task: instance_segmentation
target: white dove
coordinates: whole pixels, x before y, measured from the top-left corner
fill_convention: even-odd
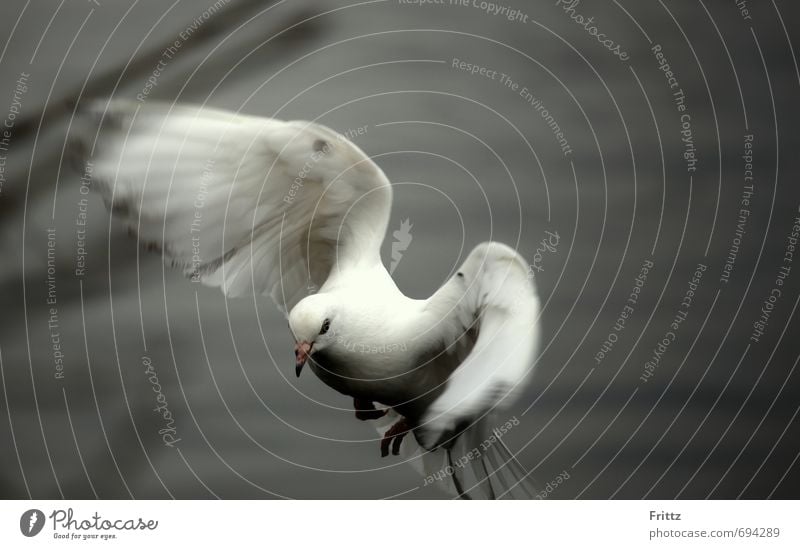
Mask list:
[[[423,464],[423,473],[461,498],[532,497],[525,471],[500,438],[511,425],[493,425],[491,412],[508,406],[524,386],[537,354],[539,302],[525,261],[514,249],[492,241],[476,246],[455,275],[426,300],[409,299],[398,289],[381,260],[380,251],[390,216],[393,188],[384,173],[361,149],[329,128],[306,121],[283,121],[194,106],[96,100],[79,112],[92,121],[92,132],[80,135],[73,150],[109,207],[147,245],[184,270],[186,276],[220,288],[228,296],[268,294],[287,315],[294,338],[297,376],[306,363],[325,384],[353,399],[358,419],[378,419],[382,429],[381,454],[398,454],[405,434],[414,432],[402,449],[413,465]]]

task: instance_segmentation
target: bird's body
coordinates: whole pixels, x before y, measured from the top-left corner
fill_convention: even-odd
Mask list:
[[[269,295],[287,315],[294,340],[297,375],[305,364],[328,386],[354,399],[358,419],[380,419],[385,410],[396,423],[387,430],[381,444],[382,454],[397,453],[405,433],[412,432],[418,444],[416,456],[430,470],[433,455],[453,464],[453,452],[470,453],[479,446],[486,451],[465,473],[453,474],[452,485],[460,497],[511,495],[527,475],[502,443],[483,448],[492,437],[491,413],[507,406],[519,392],[532,369],[537,348],[539,304],[525,261],[514,249],[492,241],[475,246],[456,273],[427,300],[410,299],[399,290],[381,261],[380,248],[388,225],[393,189],[380,168],[360,149],[328,128],[309,122],[287,122],[181,105],[93,102],[88,112],[100,125],[93,138],[83,138],[77,154],[91,164],[93,181],[109,206],[139,238],[196,281],[221,288],[229,297],[257,294]]]
[[[324,383],[341,393],[359,400],[370,400],[392,408],[405,417],[416,421],[441,391],[450,373],[458,365],[446,352],[433,327],[437,319],[427,307],[427,301],[408,298],[395,287],[384,268],[380,267],[351,277],[354,283],[348,283],[328,291],[324,288],[306,304],[301,301],[297,307],[314,306],[320,297],[338,304],[336,324],[344,327],[331,332],[336,344],[315,353],[309,363],[312,370]]]

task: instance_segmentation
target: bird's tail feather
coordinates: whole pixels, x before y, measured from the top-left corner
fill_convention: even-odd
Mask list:
[[[462,499],[534,499],[537,492],[529,473],[520,463],[502,439],[503,434],[499,430],[489,427],[490,420],[482,419],[461,434],[450,448],[437,450],[446,452],[449,467],[447,472],[456,496]]]
[[[504,433],[491,427],[492,423],[490,417],[477,422],[460,434],[449,448],[441,447],[431,453],[419,446],[413,436],[406,437],[401,446],[401,454],[415,470],[423,476],[425,486],[433,485],[441,489],[453,498],[466,499],[533,499],[537,497],[538,491],[530,474],[518,460],[502,439]],[[379,432],[388,428],[399,416],[392,411],[377,425]]]

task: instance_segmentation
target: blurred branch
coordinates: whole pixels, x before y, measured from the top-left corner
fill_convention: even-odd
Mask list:
[[[110,94],[122,76],[132,79],[149,75],[161,59],[165,50],[172,44],[173,38],[153,45],[125,67],[116,66],[89,79],[82,93],[82,97],[95,98]],[[255,17],[274,1],[267,2],[256,0],[243,0],[229,4],[193,33],[191,47],[196,49],[205,44],[209,44],[220,40],[238,26]],[[82,86],[77,86],[65,93],[62,98],[44,106],[44,113],[37,111],[28,115],[18,122],[12,135],[15,140],[27,137],[39,126],[40,121],[44,128],[73,113]],[[272,35],[296,25],[314,14],[304,5],[286,17],[278,19],[272,16],[268,19],[272,28],[264,33],[251,33],[237,48],[244,50],[252,47],[253,43],[263,41],[265,35]],[[319,26],[313,20],[305,24],[294,27],[277,38],[276,44],[311,39],[319,30]]]
[[[238,33],[244,38],[229,47],[239,51],[250,51],[267,37],[277,35],[266,52],[277,58],[285,54],[287,45],[310,41],[322,30],[317,19],[300,24],[317,13],[306,5],[296,7],[287,15],[278,18],[270,12],[269,17],[258,17],[273,1],[241,0],[229,4],[192,33],[190,49],[197,50],[204,46],[212,47],[241,25],[269,25],[268,29],[257,32]],[[61,97],[20,119],[15,125],[12,135],[18,153],[29,148],[20,141],[32,137],[37,128],[42,127],[51,132],[64,127],[74,111],[79,97],[94,98],[107,96],[114,90],[121,78],[144,80],[162,59],[165,51],[172,44],[174,36],[166,40],[153,44],[126,66],[116,66],[92,76],[84,87],[78,85],[62,93]],[[38,147],[35,166],[26,168],[38,172],[37,176],[31,175],[31,182],[42,181],[41,185],[31,185],[30,194],[35,195],[51,186],[47,172],[57,166],[62,151],[57,147]],[[24,184],[6,186],[0,205],[0,219],[11,221],[13,212],[22,208]],[[217,56],[214,60],[224,71],[229,69],[226,56]],[[10,175],[7,179],[20,181],[27,176],[27,171]]]

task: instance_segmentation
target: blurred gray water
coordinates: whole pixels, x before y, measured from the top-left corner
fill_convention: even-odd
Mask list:
[[[412,239],[393,273],[399,287],[413,297],[429,296],[480,240],[497,239],[515,246],[532,263],[542,301],[543,348],[533,383],[510,415],[521,419],[505,440],[552,498],[798,497],[798,307],[800,263],[785,261],[800,200],[797,181],[800,74],[790,44],[800,44],[795,2],[750,2],[747,15],[729,1],[522,2],[499,0],[497,13],[485,2],[425,4],[395,1],[173,2],[14,2],[1,6],[0,111],[8,132],[0,143],[0,274],[2,406],[0,495],[7,498],[261,498],[321,498],[442,497],[404,464],[380,457],[374,429],[354,419],[349,402],[310,376],[294,379],[290,337],[284,319],[267,299],[226,301],[219,291],[196,286],[135,247],[93,194],[82,218],[80,179],[61,161],[73,107],[78,98],[141,95],[168,46],[180,43],[145,100],[179,100],[286,119],[314,119],[352,137],[396,183],[394,211],[383,252],[389,264],[394,231],[408,218]],[[166,445],[146,364],[151,364],[175,422],[174,444]],[[643,266],[653,262],[631,312],[625,309]],[[771,310],[763,334],[751,340],[766,300]],[[592,25],[621,48],[614,54],[588,30]],[[665,336],[669,342],[650,378],[646,373]],[[752,171],[753,194],[742,204],[746,171]],[[553,250],[540,245],[548,230],[557,236]],[[85,251],[85,272],[76,276],[76,262]],[[680,311],[688,314],[676,329],[669,327]],[[689,287],[699,263],[703,278]],[[667,62],[675,81],[659,65]]]

